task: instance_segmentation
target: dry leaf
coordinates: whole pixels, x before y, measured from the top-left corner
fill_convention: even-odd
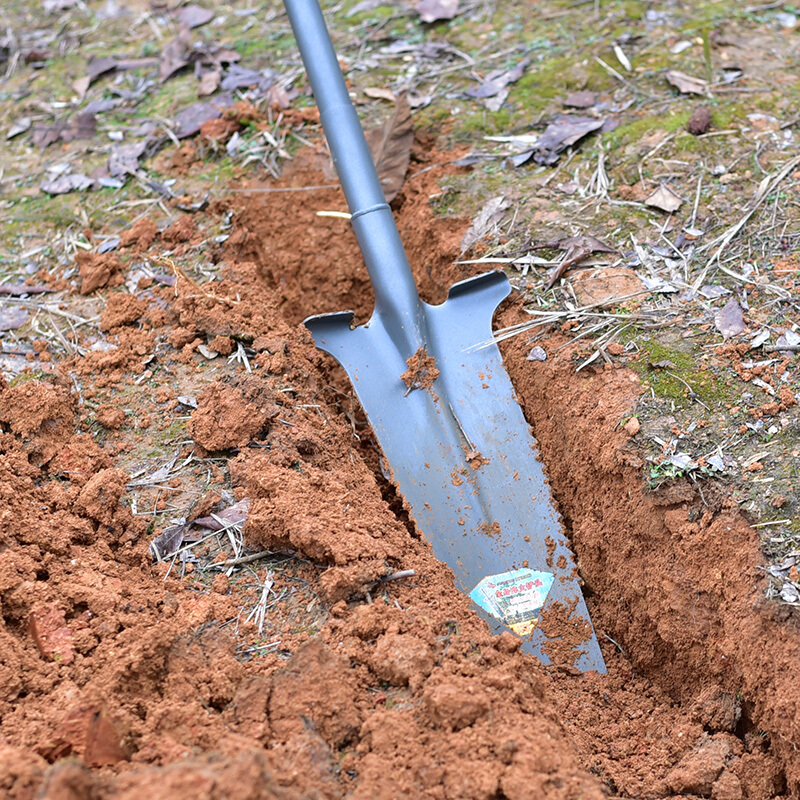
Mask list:
[[[181,25],[177,36],[168,42],[163,49],[160,56],[159,73],[159,79],[162,83],[188,64],[190,60],[191,42],[190,29],[185,25]]]
[[[273,108],[285,110],[291,105],[290,97],[288,93],[284,88],[277,84],[274,84],[268,88],[265,94],[265,97],[269,106]]]
[[[448,20],[453,18],[457,15],[459,8],[459,0],[420,0],[415,7],[423,22],[432,23],[441,20]]]
[[[364,94],[371,98],[378,99],[382,99],[395,103],[397,98],[394,93],[390,90],[378,87],[369,87],[364,89]]]
[[[194,519],[190,524],[208,529],[214,531],[222,530],[223,528],[242,525],[246,520],[250,509],[251,503],[250,498],[244,498],[225,509],[215,514]]]
[[[743,317],[742,311],[736,299],[732,297],[723,308],[716,312],[714,320],[715,326],[722,336],[726,340],[743,332],[746,326]]]
[[[20,328],[27,323],[29,316],[29,312],[23,308],[8,307],[6,308],[0,308],[0,331],[4,331],[15,330]]]
[[[403,184],[410,159],[410,152],[414,137],[411,118],[411,108],[405,95],[401,95],[397,101],[394,113],[383,125],[366,133],[366,138],[387,202],[391,202],[396,196]]]
[[[154,538],[147,550],[155,561],[162,561],[171,556],[179,550],[184,541],[188,529],[188,525],[178,525],[167,528]]]
[[[690,93],[703,95],[707,93],[708,87],[708,82],[702,79],[694,77],[678,71],[670,70],[665,75],[668,82],[675,87],[682,93]]]
[[[506,86],[515,82],[521,78],[530,62],[527,60],[523,60],[510,70],[497,70],[488,74],[484,80],[479,86],[467,90],[467,95],[478,98],[489,98],[498,95]]]
[[[214,15],[213,10],[203,8],[197,5],[191,4],[181,8],[178,14],[178,18],[181,24],[191,28],[195,28],[204,25],[213,19]]]
[[[605,122],[601,119],[564,115],[559,115],[549,124],[527,157],[533,156],[537,164],[552,165],[558,161],[558,155],[564,150],[575,143],[588,134],[601,128]],[[517,162],[525,154],[519,154],[515,161],[515,166],[520,166]]]
[[[565,251],[564,258],[553,271],[546,282],[545,288],[550,288],[572,267],[578,264],[586,258],[596,252],[617,253],[615,249],[594,237],[585,235],[561,238],[554,242],[533,244],[531,249],[543,249],[547,248],[558,249]]]
[[[218,69],[214,69],[203,72],[200,78],[200,86],[197,91],[198,96],[207,96],[212,94],[219,87],[221,79],[221,73]]]
[[[682,204],[682,199],[676,194],[665,184],[661,184],[651,195],[644,200],[646,205],[662,210],[669,213],[674,213]]]
[[[120,144],[116,144],[112,146],[107,162],[109,175],[113,177],[121,177],[135,172],[138,168],[138,160],[144,153],[147,146],[147,141]]]
[[[6,284],[0,285],[0,294],[14,296],[21,296],[27,294],[36,294],[52,292],[55,290],[47,285],[36,284],[30,285],[21,283],[15,284]]]
[[[222,116],[223,110],[232,106],[234,102],[232,95],[226,93],[218,96],[209,101],[195,103],[181,110],[174,118],[174,132],[178,138],[184,138],[196,134],[204,123],[212,119],[216,119]]]
[[[50,180],[43,181],[40,185],[41,191],[51,195],[63,194],[75,191],[82,191],[89,188],[93,184],[93,180],[85,175],[81,174],[70,174],[68,175],[62,175]]]
[[[72,84],[72,88],[78,97],[82,101],[91,83],[91,78],[88,74],[75,80]]]
[[[501,219],[505,210],[510,206],[510,202],[503,196],[498,196],[488,201],[480,210],[464,236],[461,245],[461,253],[465,252],[474,244],[485,236]]]
[[[23,117],[13,122],[6,135],[6,139],[11,139],[18,135],[27,131],[31,128],[32,121],[30,117]]]

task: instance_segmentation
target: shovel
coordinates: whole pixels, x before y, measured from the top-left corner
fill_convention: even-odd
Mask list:
[[[284,0],[316,101],[325,133],[351,214],[351,221],[375,293],[375,309],[368,323],[354,328],[352,311],[313,316],[304,321],[318,347],[333,356],[346,370],[415,523],[431,543],[435,556],[450,565],[458,588],[469,596],[494,633],[509,631],[522,638],[522,649],[549,665],[552,657],[582,671],[607,671],[582,594],[573,556],[567,545],[531,433],[517,402],[497,345],[477,346],[492,339],[492,316],[511,288],[507,277],[497,270],[453,285],[441,306],[421,301],[390,208],[386,202],[358,117],[352,104],[317,0]]]

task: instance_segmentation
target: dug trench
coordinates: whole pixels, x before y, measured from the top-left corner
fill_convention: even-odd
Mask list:
[[[797,621],[763,601],[758,538],[721,486],[675,483],[651,494],[642,481],[643,458],[621,425],[642,392],[635,375],[622,368],[588,368],[578,374],[563,332],[539,341],[549,354],[546,362],[528,362],[524,335],[503,345],[505,362],[533,430],[584,579],[586,596],[610,672],[582,677],[567,667],[549,669],[521,653],[513,636],[492,637],[406,515],[382,475],[379,460],[341,371],[314,347],[299,323],[307,314],[354,308],[363,321],[372,304],[357,247],[345,221],[315,213],[345,208],[338,190],[232,194],[233,232],[220,255],[224,279],[200,286],[181,274],[173,288],[138,283],[136,302],[113,287],[105,305],[103,328],[118,349],[93,351],[67,366],[84,390],[78,397],[66,372],[2,387],[0,399],[3,528],[0,532],[0,787],[8,797],[111,798],[307,798],[569,798],[701,796],[723,799],[797,796],[800,791],[798,688],[793,669],[800,655]],[[307,574],[326,610],[317,632],[283,631],[280,653],[241,657],[232,625],[241,607],[235,583],[183,580],[151,562],[147,526],[126,507],[124,424],[113,419],[114,392],[130,388],[146,354],[158,352],[166,384],[191,368],[202,341],[224,352],[235,340],[247,342],[255,370],[225,374],[200,389],[189,429],[196,450],[215,453],[214,474],[252,502],[243,533],[252,548],[291,548],[322,567]],[[428,202],[442,173],[434,154],[420,151],[394,210],[424,299],[439,303],[450,283],[472,274],[455,264],[466,222],[436,218]],[[307,155],[273,189],[323,185],[331,180],[314,156]],[[102,399],[108,430],[101,447],[87,435],[89,414],[80,402]],[[152,416],[176,401],[165,384],[138,414]],[[119,262],[83,260],[82,277],[123,270]],[[130,242],[147,253],[169,241],[169,229]],[[525,312],[513,301],[499,312],[497,325],[516,323]],[[410,569],[414,580],[383,582],[387,573]]]
[[[589,771],[601,774],[610,790],[631,796],[683,793],[719,797],[796,795],[800,788],[800,773],[794,755],[798,737],[798,686],[791,666],[800,655],[800,631],[795,613],[764,600],[759,538],[722,485],[712,483],[699,489],[686,479],[650,492],[643,477],[645,462],[622,425],[642,392],[638,376],[628,369],[606,367],[575,373],[574,350],[563,333],[555,332],[537,342],[553,355],[542,363],[525,359],[531,347],[524,335],[505,341],[501,348],[519,400],[535,435],[566,530],[577,555],[593,619],[607,645],[612,642],[624,653],[610,673],[639,677],[633,696],[659,690],[672,715],[663,732],[646,711],[623,711],[601,690],[602,702],[573,677],[556,676],[553,693],[560,720]],[[295,324],[311,314],[353,309],[357,320],[365,322],[372,310],[371,291],[354,237],[344,219],[320,225],[319,209],[344,210],[343,195],[334,190],[325,196],[293,197],[291,203],[254,199],[240,211],[242,239],[233,243],[239,254],[255,261],[268,284],[278,290],[286,317]],[[410,178],[393,208],[423,300],[439,304],[452,283],[477,274],[475,265],[455,266],[467,221],[436,218],[429,207],[443,170],[426,169],[436,158],[419,151],[419,178]],[[361,451],[396,513],[408,521],[373,455],[378,449],[364,425]],[[305,247],[277,244],[265,231],[291,231],[293,218],[298,229],[314,231]],[[508,327],[526,319],[516,296],[498,313],[495,327]],[[622,746],[608,726],[622,725],[629,737],[642,720],[647,744]],[[331,360],[320,367],[338,391],[348,392],[346,375]],[[315,185],[329,175],[299,170],[292,180],[298,185]],[[682,721],[701,725],[703,732],[697,739],[681,728]]]

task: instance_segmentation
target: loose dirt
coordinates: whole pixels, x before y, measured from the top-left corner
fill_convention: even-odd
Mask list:
[[[528,362],[524,336],[506,342],[503,355],[533,430],[576,555],[609,673],[582,677],[566,664],[547,668],[521,653],[511,634],[493,638],[400,507],[341,371],[315,348],[299,322],[305,315],[352,308],[366,320],[372,303],[354,239],[344,220],[315,216],[318,210],[345,210],[341,194],[333,190],[241,194],[202,217],[161,232],[142,225],[129,244],[167,271],[123,286],[135,261],[83,256],[75,289],[87,292],[86,281],[113,286],[102,306],[103,347],[93,350],[90,334],[77,336],[87,354],[0,390],[0,653],[0,788],[10,798],[267,798],[571,798],[700,796],[723,800],[796,796],[800,790],[798,688],[794,673],[800,654],[797,620],[763,600],[758,539],[720,485],[674,482],[650,493],[642,482],[642,456],[624,423],[641,392],[638,376],[622,368],[592,365],[575,374],[574,348],[560,332],[539,340],[547,360]],[[213,576],[211,563],[154,563],[147,549],[154,535],[145,508],[180,510],[170,493],[201,485],[185,518],[220,514],[234,501],[251,500],[243,533],[250,549],[295,553],[283,571],[254,563],[257,586],[241,572]],[[474,265],[453,266],[467,223],[434,218],[428,199],[442,174],[436,153],[416,153],[409,180],[393,204],[424,300],[440,302],[451,282],[474,274]],[[183,243],[225,211],[233,211],[233,233],[214,258],[222,264],[221,280],[204,281],[156,259],[166,244]],[[130,475],[149,440],[176,423],[187,425],[174,439],[177,465],[196,453],[186,467],[149,482]],[[315,155],[307,154],[276,188],[330,184]],[[269,578],[274,594],[297,599],[267,608],[269,643],[246,617]],[[512,298],[497,321],[508,326],[524,316]],[[413,577],[387,581],[398,570],[414,570]]]

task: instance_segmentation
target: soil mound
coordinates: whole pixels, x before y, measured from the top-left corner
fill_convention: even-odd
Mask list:
[[[641,484],[642,461],[622,424],[640,390],[636,377],[622,369],[591,367],[578,374],[561,334],[539,341],[549,354],[545,362],[526,361],[527,343],[519,339],[505,345],[505,360],[533,429],[582,572],[610,674],[580,677],[569,667],[548,668],[520,653],[514,636],[492,637],[400,506],[339,373],[296,323],[308,314],[354,307],[366,318],[371,306],[355,243],[341,220],[316,217],[316,210],[342,207],[338,191],[248,194],[235,215],[222,281],[198,282],[176,269],[174,285],[139,289],[136,317],[108,327],[113,350],[93,351],[70,366],[84,387],[80,395],[57,375],[0,389],[0,652],[0,785],[8,797],[134,798],[148,792],[166,798],[457,798],[465,800],[693,796],[760,800],[798,792],[798,687],[793,678],[800,640],[794,620],[782,620],[759,600],[758,544],[746,522],[721,491],[677,483],[654,495]],[[220,498],[250,502],[242,535],[253,550],[294,550],[304,558],[298,578],[264,570],[205,578],[191,560],[152,564],[146,489],[166,509],[172,472],[137,477],[119,468],[126,447],[176,414],[191,419],[173,461],[198,458],[196,509],[229,532]],[[424,297],[436,301],[467,267],[453,267],[465,223],[434,218],[427,201],[442,167],[412,177],[394,203]],[[287,621],[268,642],[244,609],[292,584],[314,589],[304,620],[317,607],[319,626]],[[162,384],[129,409],[123,396],[156,363]],[[303,159],[283,186],[325,185],[331,179]],[[232,360],[209,380],[212,342]],[[108,404],[125,407],[132,429],[109,412]],[[105,319],[116,322],[125,303],[114,299]],[[519,317],[513,304],[503,312],[506,325]],[[174,240],[194,234],[187,225]]]

